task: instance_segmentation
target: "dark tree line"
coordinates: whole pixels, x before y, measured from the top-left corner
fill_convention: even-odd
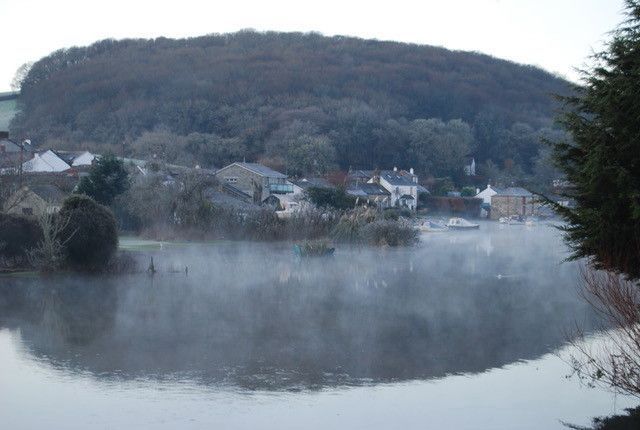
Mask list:
[[[188,39],[104,40],[87,47],[59,50],[35,63],[21,82],[20,114],[12,122],[12,134],[29,136],[38,143],[55,142],[57,146],[104,145],[121,146],[124,141],[128,155],[156,156],[171,161],[215,167],[243,157],[253,160],[266,159],[295,173],[319,173],[336,168],[364,168],[414,165],[420,174],[450,175],[461,166],[461,157],[473,153],[481,164],[489,160],[501,168],[510,163],[529,173],[535,167],[540,134],[550,132],[555,104],[549,94],[568,94],[567,82],[535,67],[519,65],[476,53],[454,52],[434,47],[297,33],[244,33],[213,35]]]

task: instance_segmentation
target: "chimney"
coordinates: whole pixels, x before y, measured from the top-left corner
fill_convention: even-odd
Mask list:
[[[397,168],[398,167],[394,166],[393,171],[396,172],[397,172]]]
[[[414,169],[411,167],[409,170],[410,174],[413,175],[414,175]]]

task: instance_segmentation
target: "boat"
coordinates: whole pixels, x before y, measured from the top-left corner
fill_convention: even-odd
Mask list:
[[[433,221],[431,221],[427,220],[418,226],[418,229],[422,232],[443,232],[448,230],[447,226],[443,224]]]
[[[518,215],[511,215],[513,216],[499,218],[499,222],[504,224],[515,225],[520,225],[525,224],[525,221],[522,216]]]
[[[461,218],[450,218],[446,226],[450,229],[460,230],[464,230],[479,229],[479,224],[473,223],[465,219]]]

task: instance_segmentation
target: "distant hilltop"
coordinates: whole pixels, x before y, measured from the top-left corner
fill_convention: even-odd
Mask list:
[[[89,46],[59,50],[36,62],[22,83],[20,99],[21,115],[15,117],[10,129],[13,136],[27,136],[38,146],[50,140],[72,149],[110,145],[119,148],[125,142],[128,155],[161,154],[168,162],[221,165],[237,159],[271,160],[271,164],[299,171],[333,168],[368,168],[393,165],[415,165],[418,171],[438,176],[450,174],[463,165],[463,156],[473,155],[480,164],[490,159],[500,167],[508,159],[528,172],[538,151],[539,130],[552,127],[556,104],[551,94],[568,94],[570,83],[537,67],[518,64],[479,53],[455,51],[430,46],[307,33],[245,32],[180,39],[104,40]],[[456,149],[439,158],[444,152],[435,145],[421,145],[432,134],[442,141],[456,141]]]

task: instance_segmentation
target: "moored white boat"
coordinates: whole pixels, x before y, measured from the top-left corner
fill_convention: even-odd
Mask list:
[[[447,226],[434,221],[430,221],[428,220],[419,225],[418,228],[421,232],[443,232],[448,230]]]
[[[479,224],[473,223],[465,219],[461,218],[450,218],[446,226],[450,229],[462,230],[479,229]]]

